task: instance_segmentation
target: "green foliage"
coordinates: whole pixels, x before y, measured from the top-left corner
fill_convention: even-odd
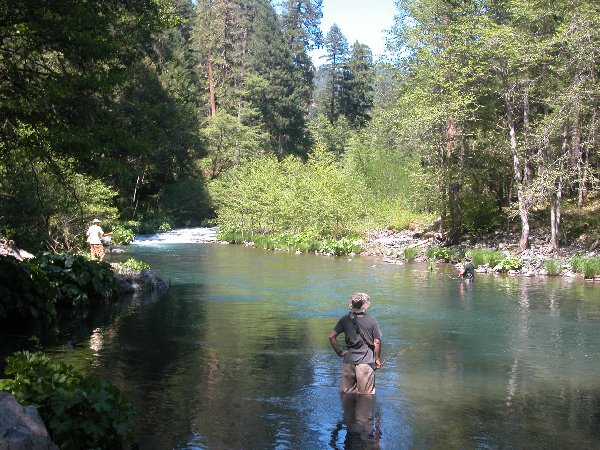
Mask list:
[[[346,172],[341,164],[335,161],[332,155],[318,148],[305,164],[295,158],[289,157],[280,162],[269,156],[254,158],[246,162],[238,169],[231,170],[210,185],[211,195],[217,204],[218,222],[223,232],[240,232],[248,241],[256,234],[268,234],[279,233],[296,234],[302,232],[310,232],[318,236],[330,236],[334,238],[361,233],[365,224],[361,223],[367,212],[359,206],[363,203],[361,199],[364,189],[360,181]]]
[[[413,260],[415,257],[420,251],[421,250],[417,247],[408,247],[404,249],[404,258],[409,261]]]
[[[142,261],[137,260],[134,258],[130,258],[123,262],[117,263],[117,266],[126,269],[134,270],[134,271],[138,272],[142,270],[150,270],[150,266],[146,263]]]
[[[203,168],[210,178],[215,178],[228,169],[239,166],[243,160],[260,152],[266,138],[258,127],[241,125],[236,117],[228,113],[224,110],[220,110],[216,115],[206,118],[205,123],[201,131],[208,150],[208,156],[202,161]]]
[[[589,279],[593,278],[598,275],[600,275],[600,257],[592,257],[580,255],[577,255],[572,257],[570,262],[572,269],[574,272],[583,274],[584,278]]]
[[[549,276],[556,276],[561,274],[561,262],[556,260],[549,259],[543,261],[543,266],[547,271]]]
[[[257,234],[247,239],[240,233],[219,231],[219,239],[230,242],[241,243],[251,240],[256,247],[263,248],[270,250],[279,250],[309,252],[316,252],[335,255],[337,256],[347,254],[360,252],[364,241],[360,238],[355,236],[346,236],[339,239],[333,239],[321,237],[311,232],[304,232],[296,234],[275,233],[268,235]]]
[[[491,267],[495,267],[504,259],[504,255],[502,252],[491,249],[485,248],[475,248],[469,252],[472,257],[472,261],[475,266],[486,265]]]
[[[519,256],[510,254],[509,255],[505,255],[503,259],[499,263],[501,271],[518,270],[522,267]]]
[[[163,198],[161,202],[161,211],[164,216],[162,221],[157,228],[158,231],[166,231],[170,230],[172,225],[179,227],[184,226],[186,227],[199,225],[204,218],[211,217],[213,213],[208,197],[207,189],[204,180],[200,177],[187,177],[176,181],[166,186]],[[156,217],[157,222],[161,217]]]
[[[168,231],[169,231],[172,229],[171,225],[167,222],[163,222],[159,227],[159,231],[163,232]]]
[[[474,248],[466,253],[471,255],[473,263],[476,267],[482,265],[487,265],[492,268],[497,268],[501,271],[505,272],[511,270],[517,270],[521,268],[521,263],[518,255],[508,254],[503,253],[503,252],[487,248]]]
[[[93,261],[79,255],[43,253],[43,255],[36,257],[34,261],[46,274],[51,283],[58,291],[57,307],[70,309],[85,307],[105,302],[118,288],[118,284],[115,278],[114,273],[110,265],[104,262]]]
[[[333,239],[326,239],[322,241],[320,252],[324,253],[338,255],[348,254],[355,253],[359,252],[362,246],[363,240],[355,237],[343,237],[337,240]]]
[[[498,207],[498,201],[488,192],[482,193],[478,193],[474,190],[469,189],[463,196],[462,213],[462,221],[463,227],[466,232],[472,232],[478,234],[485,234],[497,228],[500,223],[501,218],[501,212]]]
[[[429,247],[426,251],[426,256],[431,259],[442,260],[446,262],[450,261],[452,254],[450,249],[446,247],[440,247],[435,246]]]
[[[117,192],[97,178],[77,173],[72,168],[73,162],[69,160],[40,161],[33,160],[30,164],[23,164],[21,159],[32,158],[24,151],[15,151],[8,157],[0,160],[0,216],[3,220],[0,224],[0,233],[7,235],[24,247],[33,250],[41,250],[50,247],[58,251],[72,251],[83,244],[87,228],[91,219],[97,216],[110,223],[119,214],[113,203]]]
[[[51,282],[46,272],[35,264],[27,261],[21,262],[11,257],[5,256],[0,256],[0,320],[15,318],[21,321],[38,320],[42,322],[48,322],[56,317],[55,304],[59,294],[56,285]]]
[[[135,238],[135,234],[132,229],[122,225],[115,225],[112,229],[113,233],[111,237],[111,243],[118,245],[125,245],[131,243]]]
[[[40,352],[32,353],[26,351],[16,353],[6,359],[5,373],[13,378],[0,380],[0,390],[12,393],[21,404],[36,406],[49,431],[52,440],[62,449],[120,449],[132,435],[132,429],[129,423],[134,414],[132,407],[115,386],[106,381],[95,377],[83,375],[67,364],[53,361],[50,357]]]
[[[350,125],[345,116],[340,116],[332,124],[324,114],[319,114],[309,122],[308,126],[316,146],[320,146],[335,155],[339,157],[344,154],[347,145],[352,135]]]

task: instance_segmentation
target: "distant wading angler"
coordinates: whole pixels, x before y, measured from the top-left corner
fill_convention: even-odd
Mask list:
[[[466,259],[466,263],[464,267],[461,271],[460,273],[460,277],[470,282],[474,282],[474,265],[473,265],[471,256],[467,256]]]
[[[354,293],[351,298],[349,304],[350,313],[340,319],[328,337],[332,347],[339,356],[344,358],[340,388],[340,393],[375,394],[375,370],[381,367],[380,355],[381,349],[381,331],[375,318],[366,314],[366,310],[370,305],[370,297],[364,293]],[[343,333],[347,350],[342,350],[337,341],[337,336]]]
[[[103,262],[105,254],[102,239],[103,237],[112,235],[112,233],[105,233],[100,226],[101,221],[96,218],[92,220],[92,225],[88,229],[86,233],[87,237],[87,242],[90,246],[91,258],[93,259],[97,259]]]

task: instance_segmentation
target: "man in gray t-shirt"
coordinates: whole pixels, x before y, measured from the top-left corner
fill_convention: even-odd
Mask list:
[[[333,349],[339,356],[344,358],[342,372],[342,378],[340,386],[340,392],[346,393],[375,394],[375,378],[374,371],[381,366],[380,356],[381,348],[381,332],[375,318],[367,315],[365,311],[370,305],[370,297],[364,293],[354,293],[351,298],[349,304],[350,313],[342,317],[328,336]],[[347,350],[343,351],[338,344],[337,336],[343,333]]]

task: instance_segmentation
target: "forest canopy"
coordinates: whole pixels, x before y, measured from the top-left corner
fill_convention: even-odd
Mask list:
[[[75,250],[83,244],[85,229],[91,219],[100,215],[107,229],[128,227],[133,233],[163,226],[194,226],[213,222],[230,231],[271,233],[311,231],[323,235],[355,235],[383,227],[401,228],[438,218],[437,229],[450,245],[466,233],[485,233],[509,223],[521,232],[519,249],[527,248],[533,215],[545,210],[551,250],[557,251],[561,240],[561,209],[566,201],[581,208],[598,192],[598,102],[599,98],[600,8],[596,1],[538,0],[399,0],[394,25],[388,36],[388,56],[375,61],[368,45],[348,41],[337,24],[321,33],[322,0],[285,0],[275,5],[267,0],[137,0],[133,1],[21,0],[0,3],[0,111],[0,235],[30,249]],[[317,68],[309,52],[322,47],[326,55]]]

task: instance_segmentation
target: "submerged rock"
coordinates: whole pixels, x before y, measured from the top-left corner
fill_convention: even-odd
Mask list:
[[[0,449],[21,450],[29,449],[52,450],[58,450],[58,448],[51,440],[47,429],[36,408],[32,406],[22,407],[11,394],[0,392]]]

